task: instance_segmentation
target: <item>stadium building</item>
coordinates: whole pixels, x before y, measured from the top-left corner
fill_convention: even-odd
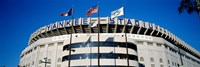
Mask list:
[[[131,19],[127,19],[115,18],[114,19],[107,17],[100,17],[99,38],[98,37],[98,26],[89,27],[97,22],[98,22],[98,18],[79,18],[74,20],[72,26],[72,20],[66,20],[50,24],[43,27],[32,33],[29,40],[28,45],[21,53],[20,58],[19,66],[22,67],[69,67],[68,64],[71,67],[98,67],[98,62],[101,67],[200,67],[200,52],[196,50],[166,29],[157,25],[151,23],[138,20]]]

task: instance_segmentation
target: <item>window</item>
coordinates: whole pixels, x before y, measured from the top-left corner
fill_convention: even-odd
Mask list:
[[[175,65],[176,67],[176,62]]]
[[[29,62],[28,67],[30,67],[30,63]]]
[[[174,67],[174,62],[172,60],[172,64]]]
[[[143,45],[143,42],[141,41],[137,41],[137,44],[139,44]]]
[[[52,67],[49,65],[47,65],[47,67]]]
[[[61,62],[61,58],[59,58],[58,57],[57,62]]]
[[[177,62],[177,66],[179,67],[180,66]]]
[[[34,47],[34,50],[38,49],[36,48],[38,47]]]
[[[162,45],[158,43],[156,45],[159,47],[163,46]]]
[[[46,46],[44,45],[40,45],[40,48],[44,48]]]
[[[58,42],[58,45],[63,45],[63,42]]]
[[[170,61],[168,59],[168,64],[170,64]]]
[[[165,48],[168,49],[168,45],[167,47],[165,43]]]
[[[163,61],[161,57],[159,60],[160,63],[163,63]]]
[[[43,61],[39,60],[39,64],[43,63],[41,62]]]
[[[33,60],[32,65],[34,65],[34,61]]]
[[[151,60],[149,61],[154,62],[154,59],[152,58],[149,59]]]
[[[54,43],[50,43],[49,45],[48,43],[48,47],[50,47],[54,46]]]
[[[164,65],[160,65],[160,67],[164,67]]]
[[[151,67],[155,67],[155,64],[151,64]]]
[[[153,46],[153,43],[151,42],[147,42],[147,45]]]
[[[114,53],[100,53],[100,55],[99,55],[101,59],[106,59],[104,58],[113,59],[127,59],[127,55],[126,54]],[[98,53],[88,53],[84,54],[75,54],[71,55],[71,60],[84,59],[96,59],[98,55]],[[138,60],[137,57],[138,56],[132,55],[128,55],[130,60]],[[63,57],[62,60],[65,61],[69,60],[69,56],[67,55]],[[81,58],[80,59],[80,57],[81,57]]]
[[[69,48],[69,46],[71,46],[71,49],[76,48],[89,47],[97,47],[98,46],[98,42],[91,42],[89,43],[82,42],[78,43],[74,43],[70,45],[65,45],[63,48],[64,50],[68,50]],[[99,42],[99,45],[105,47],[122,47],[126,48],[126,44],[125,46],[126,43],[122,42]],[[130,48],[131,48],[135,50],[136,48],[137,50],[137,46],[135,44],[131,43],[127,43],[129,49]]]
[[[59,65],[58,63],[57,67],[61,67],[60,63]]]
[[[51,62],[51,59],[48,59],[48,62]]]
[[[140,61],[144,62],[144,58],[142,57],[140,57]]]

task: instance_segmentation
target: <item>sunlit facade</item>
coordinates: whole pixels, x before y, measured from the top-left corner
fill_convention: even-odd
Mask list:
[[[100,17],[100,27],[99,42],[98,39],[98,27],[88,27],[90,23],[98,21],[98,18],[82,18],[74,19],[74,25],[71,26],[72,20],[66,20],[58,22],[42,27],[33,33],[30,37],[28,45],[21,53],[20,58],[19,66],[24,67],[70,67],[86,67],[98,67],[98,58],[100,67],[159,67],[200,67],[200,53],[189,45],[183,41],[167,30],[157,25],[139,20],[131,19],[126,19],[124,24],[124,19],[118,18]],[[71,41],[69,40],[72,36]],[[71,32],[73,32],[71,37]],[[97,49],[99,45],[99,50]]]

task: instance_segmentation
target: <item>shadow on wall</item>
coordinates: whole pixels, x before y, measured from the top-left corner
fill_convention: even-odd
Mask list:
[[[106,39],[106,41],[113,42],[114,40],[114,38],[112,37],[110,37]]]
[[[141,63],[139,63],[139,67],[145,67],[145,65]]]

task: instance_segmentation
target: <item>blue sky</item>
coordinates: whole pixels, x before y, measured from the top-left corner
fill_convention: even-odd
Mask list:
[[[5,65],[7,66],[5,67],[16,67],[18,64],[21,51],[26,47],[27,47],[28,40],[31,33],[32,33],[41,27],[48,24],[67,19],[70,19],[70,17],[61,17],[60,14],[61,13],[68,10],[72,5],[73,3],[74,7],[74,17],[77,18],[82,17],[86,18],[85,14],[88,9],[92,6],[96,5],[98,1],[98,0],[0,0],[0,30],[1,28],[0,37],[0,66]],[[125,12],[127,18],[132,18],[145,21],[159,25],[164,28],[167,29],[199,51],[200,51],[200,40],[199,42],[200,35],[199,37],[200,31],[200,17],[195,13],[189,14],[185,12],[181,14],[178,13],[177,9],[181,0],[127,0],[99,0],[100,3],[99,10],[102,17],[110,16],[110,12],[121,7],[122,3],[126,4],[125,5]],[[97,16],[98,15],[93,15],[93,17]]]

